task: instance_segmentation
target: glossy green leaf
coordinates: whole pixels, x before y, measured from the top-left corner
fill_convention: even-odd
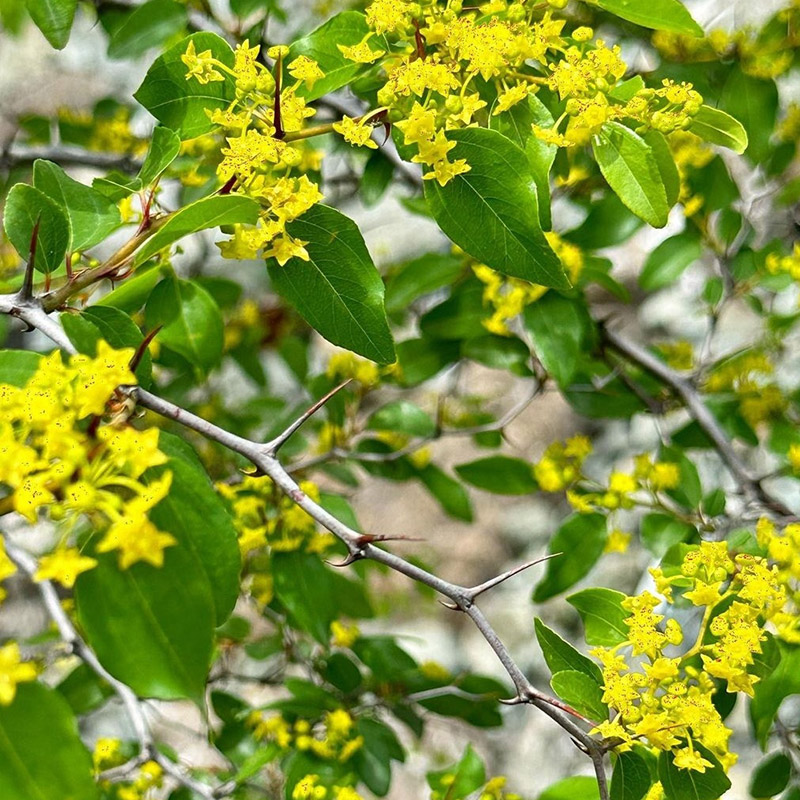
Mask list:
[[[150,329],[163,325],[157,336],[159,342],[180,355],[197,367],[207,372],[219,363],[222,353],[224,336],[222,315],[217,305],[208,293],[196,282],[181,280],[171,274],[157,285],[148,299],[145,311],[146,326]]]
[[[785,752],[777,751],[769,754],[757,764],[750,777],[749,794],[754,798],[771,798],[783,791],[786,787],[792,775],[792,764]]]
[[[269,275],[276,290],[290,302],[310,325],[329,341],[379,363],[392,363],[395,359],[394,347],[384,308],[384,287],[357,226],[353,221],[334,209],[321,205],[315,205],[299,218],[287,224],[287,232],[306,243],[309,261],[293,257],[283,267],[273,260],[268,261]]]
[[[521,148],[526,154],[536,183],[538,207],[541,225],[544,230],[550,230],[552,226],[550,206],[550,174],[558,149],[555,145],[548,144],[533,134],[532,127],[535,124],[543,128],[552,128],[554,121],[549,110],[536,95],[529,95],[526,102],[518,103],[505,112],[496,115],[492,113],[489,118],[489,127],[500,132]]]
[[[406,400],[397,400],[383,406],[371,415],[367,423],[367,428],[371,430],[387,430],[418,437],[430,437],[436,432],[436,425],[431,417],[418,406]]]
[[[602,701],[603,690],[600,684],[591,677],[580,671],[566,670],[554,674],[550,682],[554,692],[566,703],[581,714],[595,722],[600,722],[608,719],[608,709]]]
[[[586,644],[613,647],[629,639],[629,631],[625,621],[631,614],[621,606],[626,596],[619,591],[599,587],[582,590],[567,597],[567,601],[577,610],[584,624]]]
[[[370,208],[374,206],[380,201],[391,184],[395,169],[391,161],[378,149],[371,154],[366,163],[363,170],[359,192],[362,201],[366,207]]]
[[[232,69],[234,61],[233,52],[225,40],[213,33],[201,32],[192,35],[172,46],[154,61],[133,97],[165,126],[177,132],[182,139],[190,139],[213,130],[216,126],[210,120],[206,112],[226,108],[235,96],[235,83],[232,77],[225,72],[223,80],[201,84],[195,79],[186,80],[187,67],[181,60],[190,42],[194,43],[197,54],[210,50],[215,58]]]
[[[131,59],[138,58],[153,48],[159,47],[170,38],[184,30],[187,20],[186,7],[175,0],[149,0],[131,11],[114,27],[109,40],[108,53],[109,57],[115,59]]]
[[[748,147],[748,135],[743,125],[736,119],[724,111],[704,104],[692,119],[689,130],[696,135],[708,142],[726,147],[741,155]]]
[[[391,760],[405,761],[405,751],[391,728],[376,719],[362,718],[357,722],[357,732],[363,739],[364,745],[357,751],[352,763],[362,781],[376,796],[383,797],[388,793],[391,783]]]
[[[48,273],[57,269],[63,262],[69,247],[71,236],[69,220],[62,208],[38,189],[24,184],[17,184],[11,188],[6,197],[3,223],[6,234],[25,263],[29,261],[32,238],[38,224],[34,267],[41,272]]]
[[[567,289],[569,284],[559,260],[548,244],[540,225],[535,178],[525,153],[509,139],[496,131],[480,128],[449,131],[447,137],[457,144],[448,155],[451,160],[465,159],[472,169],[456,176],[443,187],[434,180],[425,181],[425,196],[435,220],[450,239],[473,257],[502,273],[554,288]]]
[[[652,291],[666,287],[673,283],[687,268],[701,257],[703,253],[703,246],[700,239],[695,233],[688,231],[666,239],[660,243],[648,256],[639,278],[640,286],[647,291]]]
[[[425,295],[452,284],[464,271],[464,263],[462,259],[450,254],[430,253],[404,264],[390,275],[386,288],[386,311],[391,314],[404,312],[412,302]]]
[[[144,187],[157,179],[179,154],[181,143],[177,134],[171,129],[158,125],[153,131],[148,151],[138,174],[138,177]]]
[[[651,130],[643,134],[643,139],[653,152],[662,182],[664,186],[668,207],[672,208],[679,199],[680,191],[680,176],[668,142],[664,134],[655,130]]]
[[[417,476],[443,508],[448,515],[465,522],[471,522],[473,518],[472,506],[468,495],[463,486],[435,464],[430,463],[417,470]]]
[[[632,130],[617,122],[607,122],[592,141],[593,153],[600,169],[607,182],[626,207],[639,217],[655,227],[662,227],[666,225],[669,209],[665,188],[656,158],[650,146]]]
[[[172,457],[166,466],[157,469],[157,475],[167,470],[173,475],[169,493],[149,513],[149,518],[159,529],[173,535],[183,547],[194,552],[210,585],[215,607],[215,622],[218,627],[230,616],[236,602],[239,590],[240,558],[236,528],[228,511],[202,468]]]
[[[92,307],[100,307],[104,306],[113,307],[128,313],[138,311],[145,303],[150,294],[162,277],[162,272],[154,263],[142,268],[134,275],[121,283],[113,290],[96,301]]]
[[[461,479],[478,488],[495,494],[508,495],[523,495],[533,493],[537,488],[537,484],[533,476],[531,463],[519,459],[500,455],[496,455],[456,466],[455,470]]]
[[[214,195],[202,199],[183,207],[173,214],[169,218],[136,252],[133,261],[134,267],[138,266],[165,248],[184,237],[199,231],[237,223],[255,223],[258,215],[258,205],[253,199],[239,195]]]
[[[369,65],[360,64],[346,58],[337,45],[352,46],[361,42],[370,31],[364,14],[358,11],[344,11],[335,15],[321,26],[304,37],[297,40],[292,44],[285,63],[290,67],[293,60],[301,55],[314,59],[318,64],[325,76],[314,83],[312,90],[301,85],[297,93],[308,100],[313,100],[347,85]],[[378,38],[373,38],[372,47],[378,51]]]
[[[592,0],[593,4],[617,16],[647,28],[667,31],[699,37],[703,35],[703,31],[680,0]]]
[[[486,781],[485,765],[469,743],[463,755],[457,765],[444,770],[427,773],[428,784],[432,791],[437,792],[443,797],[448,797],[448,800],[461,800],[479,789]]]
[[[68,251],[75,250],[85,250],[103,241],[113,231],[122,224],[120,214],[115,204],[93,188],[80,183],[67,175],[62,168],[52,162],[39,159],[34,162],[33,173],[33,186],[58,204],[69,219],[71,235]]]
[[[35,352],[24,350],[13,350],[1,349],[0,354],[0,382],[22,388],[34,374],[38,368],[42,355]]]
[[[710,752],[696,741],[692,745],[698,753],[713,765],[702,772],[677,767],[674,763],[674,755],[672,751],[661,752],[658,761],[658,776],[664,790],[665,800],[717,800],[732,786],[718,759]]]
[[[671,515],[656,513],[646,515],[642,520],[640,533],[642,541],[649,550],[658,558],[662,558],[672,546],[680,542],[687,542],[697,535],[697,530],[694,526],[680,520]]]
[[[580,359],[585,349],[585,342],[591,323],[584,305],[578,300],[568,298],[554,292],[548,292],[535,303],[528,305],[524,312],[525,327],[531,335],[536,354],[544,367],[560,386],[568,386],[573,378]]]
[[[144,562],[135,563],[126,570],[119,569],[116,552],[98,556],[99,566],[80,575],[76,584],[75,595],[80,622],[90,644],[108,671],[131,687],[139,696],[166,699],[188,698],[201,703],[212,650],[215,616],[213,599],[208,579],[194,553],[179,544],[165,548],[163,566],[156,567]]]
[[[747,74],[737,65],[732,70],[719,96],[719,107],[741,123],[747,133],[746,155],[755,165],[763,162],[768,156],[771,150],[770,139],[774,131],[779,102],[778,90],[774,80],[757,78]],[[693,125],[690,129],[696,132]],[[731,148],[740,153],[736,148]]]
[[[774,720],[783,701],[789,696],[800,694],[800,648],[779,643],[780,653],[780,660],[774,670],[765,678],[755,684],[754,696],[750,704],[750,713],[758,742],[765,748]]]
[[[538,796],[538,800],[600,800],[599,789],[595,778],[579,776],[567,778],[556,783],[547,788]]]
[[[611,779],[610,790],[610,800],[641,800],[645,797],[652,785],[653,781],[647,763],[643,757],[634,750],[617,754]]]
[[[97,306],[88,308],[77,314],[66,314],[61,321],[68,336],[78,351],[94,357],[97,349],[97,342],[102,339],[115,348],[138,348],[143,339],[140,330],[128,315],[114,308]],[[145,351],[135,372],[140,385],[146,388],[150,385],[152,369],[152,364],[149,352]]]
[[[534,602],[539,603],[564,591],[586,575],[592,568],[602,553],[607,538],[606,521],[605,516],[598,514],[577,514],[569,517],[562,525],[550,541],[548,552],[562,554],[548,560],[545,576],[538,584],[533,594]]]
[[[603,679],[601,669],[596,663],[580,652],[555,632],[543,623],[541,619],[535,617],[535,629],[537,640],[552,675],[565,671],[575,671],[580,672],[589,677],[595,684],[600,685]]]
[[[78,724],[67,703],[58,693],[37,682],[18,685],[14,701],[9,705],[0,705],[0,796],[5,800],[94,800],[100,796],[92,775],[92,758],[79,737]]]
[[[25,0],[25,4],[32,20],[52,46],[59,50],[63,49],[68,42],[77,6],[77,0]]]

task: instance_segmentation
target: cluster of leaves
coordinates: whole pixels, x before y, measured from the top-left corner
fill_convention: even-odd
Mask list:
[[[234,0],[218,19],[207,2],[154,0],[139,3],[0,0],[4,36],[32,21],[56,49],[67,45],[76,11],[96,16],[107,35],[109,59],[149,59],[135,98],[107,98],[91,111],[19,119],[19,136],[3,155],[0,324],[0,512],[44,524],[36,547],[16,534],[0,552],[0,581],[22,573],[39,585],[61,638],[36,634],[0,645],[0,787],[3,798],[328,798],[346,800],[389,793],[393,769],[435,716],[486,729],[503,725],[499,701],[514,696],[510,684],[414,658],[380,623],[405,595],[334,533],[362,531],[347,496],[367,479],[420,483],[450,518],[473,521],[472,492],[546,499],[565,517],[549,541],[551,559],[531,598],[539,605],[576,587],[605,555],[633,548],[653,561],[654,594],[589,586],[566,597],[583,621],[594,662],[537,618],[535,629],[559,708],[581,724],[599,778],[570,777],[545,790],[539,800],[715,800],[730,788],[727,719],[742,694],[748,697],[752,736],[767,753],[750,777],[753,798],[800,796],[799,722],[782,703],[800,690],[800,529],[781,495],[800,478],[800,394],[789,365],[796,328],[800,249],[791,243],[790,208],[796,201],[800,105],[788,95],[800,67],[800,5],[789,2],[757,30],[703,32],[679,0],[606,0],[535,3],[379,0],[339,13],[284,46],[267,41],[270,20],[292,27],[288,3]],[[191,701],[200,708],[219,767],[188,769],[145,729],[90,740],[78,725],[114,708],[117,696],[130,712],[140,700]],[[334,206],[377,205],[389,197],[443,232],[443,249],[377,268],[356,222]],[[552,387],[587,424],[540,455],[511,453],[502,433],[524,407]],[[427,774],[432,799],[515,799],[469,746],[458,764]],[[433,395],[433,379],[477,366],[509,373],[528,399],[504,415],[478,393]],[[602,322],[610,303],[623,310],[658,294],[684,306],[677,324],[630,341]],[[609,470],[584,432],[640,415],[657,421],[650,452],[621,452]],[[222,445],[276,439],[289,429],[280,455],[299,484],[289,492]],[[644,228],[668,225],[668,235],[648,254],[635,287],[624,279],[610,252]],[[61,347],[47,356],[23,349],[11,317],[36,312]],[[488,452],[449,470],[436,463],[436,440],[455,435]],[[753,218],[744,173],[769,196],[771,218],[788,221],[776,237]],[[150,391],[173,404],[169,418],[135,419],[136,398]],[[103,167],[89,185],[66,172],[61,160]],[[731,347],[725,319],[747,313],[749,331]],[[649,48],[646,65],[621,60],[633,44]],[[159,123],[143,139],[131,124],[148,113]],[[213,231],[226,268],[210,270]],[[231,433],[203,438],[197,419]],[[402,561],[401,573],[428,576],[421,564]],[[244,400],[229,392],[231,373],[247,389]],[[607,787],[601,762],[608,753],[614,769]],[[345,574],[330,564],[358,562]]]

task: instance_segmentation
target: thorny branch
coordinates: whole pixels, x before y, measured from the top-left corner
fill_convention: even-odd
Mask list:
[[[372,544],[380,537],[360,534],[324,509],[304,493],[276,457],[277,450],[286,439],[281,435],[267,445],[241,437],[137,386],[119,387],[141,406],[173,420],[247,458],[262,473],[270,477],[279,488],[321,525],[343,541],[349,553],[347,563],[362,559],[371,559],[433,589],[448,599],[454,607],[469,616],[498,658],[514,684],[516,696],[509,702],[530,704],[542,711],[564,729],[583,752],[591,757],[597,776],[601,800],[609,800],[604,764],[605,744],[589,735],[571,716],[583,722],[590,722],[564,703],[536,689],[519,667],[492,626],[475,603],[476,596],[533,564],[527,564],[476,587],[467,587],[447,581],[390,552],[381,549]],[[108,674],[76,631],[61,607],[52,585],[42,582],[41,589],[47,610],[58,626],[64,640],[71,644],[97,674],[108,680],[125,703],[132,720],[144,722],[141,706],[131,690]],[[38,299],[21,301],[18,296],[2,296],[0,300],[0,313],[12,314],[47,335],[60,347],[71,353],[76,351],[58,323],[49,318]],[[143,749],[140,758],[155,757],[169,775],[208,800],[227,796],[233,787],[225,783],[214,789],[198,782],[155,750],[154,743],[145,729],[139,739]],[[31,575],[36,561],[22,552],[23,563],[28,565],[27,574]],[[295,430],[298,424],[293,424],[286,430]]]

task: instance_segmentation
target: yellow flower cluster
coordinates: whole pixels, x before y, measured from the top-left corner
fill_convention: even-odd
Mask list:
[[[337,800],[363,800],[362,796],[357,793],[352,787],[343,787],[336,785],[332,786],[329,794],[329,789],[319,783],[320,777],[316,774],[310,774],[303,777],[295,786],[292,793],[292,800]]]
[[[296,91],[302,85],[309,87],[323,75],[315,61],[304,56],[294,59],[284,70],[282,60],[289,51],[284,47],[271,48],[270,55],[277,59],[276,69],[281,83],[286,73],[296,80],[292,85],[282,86],[276,103],[276,81],[264,65],[258,62],[259,46],[250,47],[248,40],[236,47],[232,69],[215,58],[210,50],[197,53],[192,40],[181,59],[187,68],[186,79],[206,83],[225,80],[225,75],[232,77],[236,86],[236,96],[226,109],[216,109],[208,115],[226,136],[227,145],[221,152],[223,158],[217,168],[217,176],[232,191],[247,195],[260,203],[261,213],[256,226],[235,225],[232,237],[218,246],[225,258],[241,259],[274,256],[281,266],[294,257],[309,260],[304,242],[291,236],[286,230],[286,225],[323,199],[317,185],[303,173],[320,169],[320,155],[303,140],[291,140],[315,112]]]
[[[792,254],[783,255],[773,252],[767,255],[765,262],[766,269],[773,275],[782,274],[789,274],[793,280],[800,281],[800,243],[796,242],[793,247]]]
[[[686,131],[677,131],[668,137],[671,153],[678,169],[680,180],[679,200],[684,205],[684,213],[686,217],[692,217],[700,211],[705,203],[705,199],[701,194],[694,195],[689,181],[693,171],[704,167],[713,159],[714,153],[712,149],[693,133]]]
[[[545,287],[515,278],[508,278],[482,264],[477,264],[472,267],[475,275],[485,286],[483,293],[483,302],[492,308],[492,315],[483,321],[483,325],[492,333],[503,336],[511,335],[508,323],[521,313],[527,306],[535,302],[549,290]],[[573,284],[577,281],[584,267],[584,255],[579,247],[562,239],[557,233],[546,231],[545,235],[551,247],[559,258],[566,273]]]
[[[793,32],[800,23],[800,8],[785,8],[781,13],[785,25],[770,25],[765,29],[759,30],[749,26],[730,32],[720,29],[711,30],[704,37],[661,31],[655,32],[652,39],[654,45],[662,55],[673,61],[684,62],[704,62],[728,59],[733,56],[737,58],[744,73],[760,79],[772,79],[784,74],[791,66],[798,43],[797,36]]]
[[[778,637],[792,644],[800,644],[800,523],[790,523],[779,532],[773,522],[765,517],[757,522],[756,533],[759,545],[765,550],[770,561],[774,564],[778,581],[786,593],[787,601],[783,609],[772,616],[771,621]]]
[[[705,391],[714,393],[733,392],[738,400],[740,412],[749,425],[754,428],[771,417],[784,411],[787,405],[787,400],[777,383],[767,381],[767,377],[773,374],[774,368],[768,356],[762,352],[748,351],[728,359],[715,367],[708,376],[704,387]]]
[[[100,421],[117,386],[137,382],[129,367],[133,349],[114,350],[104,341],[98,342],[96,358],[77,354],[65,365],[59,351],[41,359],[39,367],[23,388],[0,384],[0,483],[9,488],[12,508],[33,523],[44,506],[52,520],[62,523],[62,536],[55,551],[41,558],[36,580],[52,579],[72,588],[79,573],[95,566],[96,560],[84,556],[68,542],[79,519],[85,517],[105,533],[95,548],[100,552],[119,550],[119,565],[124,569],[141,559],[159,567],[163,562],[163,549],[176,543],[173,537],[156,529],[146,515],[167,493],[171,482],[170,472],[147,484],[140,479],[148,468],[166,463],[166,457],[158,448],[158,429],[141,432],[112,417],[110,425],[82,424],[88,416]]]
[[[238,534],[240,551],[245,556],[269,550],[283,552],[303,549],[307,552],[325,553],[333,541],[332,533],[318,533],[315,521],[289,497],[280,492],[268,476],[245,476],[242,481],[234,485],[218,483],[217,488],[221,496],[230,502]],[[307,480],[299,484],[300,491],[315,501],[319,501],[319,488]]]
[[[373,388],[380,380],[380,369],[375,363],[359,357],[348,351],[337,351],[331,355],[326,368],[326,374],[328,378],[338,381],[353,380],[357,382],[365,389]]]
[[[138,774],[131,780],[112,783],[101,779],[100,785],[107,790],[114,786],[115,796],[119,800],[142,800],[146,797],[153,797],[151,790],[161,787],[163,782],[163,769],[155,760],[147,760],[138,769]],[[123,752],[121,740],[114,738],[101,738],[96,741],[93,753],[93,765],[96,773],[125,763],[126,757]]]
[[[542,457],[533,467],[533,474],[542,490],[548,492],[559,492],[575,484],[582,476],[581,470],[583,463],[592,450],[591,443],[587,437],[579,435],[568,439],[564,442],[555,442],[549,445]]]
[[[626,749],[638,740],[646,741],[654,750],[671,750],[677,767],[702,772],[712,764],[694,746],[698,743],[716,755],[726,769],[737,759],[728,749],[730,733],[713,704],[717,678],[727,682],[728,691],[751,694],[758,679],[753,657],[762,651],[765,623],[783,620],[787,598],[777,567],[770,567],[766,559],[744,554],[730,556],[726,542],[705,542],[687,552],[679,569],[667,576],[661,568],[651,569],[659,593],[671,604],[673,588],[682,589],[684,598],[705,611],[695,643],[680,653],[684,632],[676,620],[656,612],[663,601],[649,592],[623,600],[623,606],[631,615],[624,621],[628,629],[628,640],[612,648],[598,647],[590,652],[602,665],[604,685],[603,701],[616,713],[613,719],[601,723],[594,731],[618,742],[619,749]],[[622,654],[630,648],[630,657]]]
[[[312,754],[319,759],[344,763],[350,760],[354,754],[362,748],[364,741],[363,736],[357,733],[356,722],[350,713],[342,708],[326,712],[322,721],[314,725],[306,719],[298,719],[292,724],[280,715],[267,715],[260,711],[253,711],[248,717],[247,723],[253,730],[253,735],[257,740],[273,742],[284,751],[291,746],[295,749]]]

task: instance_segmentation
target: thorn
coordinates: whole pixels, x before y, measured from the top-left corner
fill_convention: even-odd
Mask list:
[[[504,705],[512,706],[524,704],[528,701],[518,695],[509,699],[505,699],[499,698],[498,702]]]
[[[321,408],[336,394],[351,382],[349,378],[348,380],[334,388],[309,408],[277,437],[264,445],[266,454],[273,457],[283,445],[303,424]]]
[[[282,54],[279,53],[275,63],[275,71],[274,75],[275,85],[274,110],[273,123],[275,130],[274,138],[279,139],[283,139],[286,133],[282,126],[281,107],[282,75]]]
[[[325,559],[325,563],[332,567],[341,568],[346,567],[365,557],[361,551],[356,551],[351,553],[342,561],[337,563]]]
[[[470,590],[470,595],[473,600],[481,594],[523,571],[533,566],[558,556],[562,555],[562,553],[553,553],[527,562],[510,570],[475,587]]]
[[[412,537],[404,535],[376,534],[362,534],[356,541],[360,547],[378,542],[405,540],[406,541],[424,541],[423,537]]]
[[[18,299],[22,301],[27,301],[33,298],[33,274],[35,267],[35,259],[38,242],[41,217],[39,216],[34,226],[31,237],[29,252],[29,259],[26,268],[23,283],[18,294]]]
[[[582,744],[579,741],[572,737],[570,737],[570,738],[572,742],[579,750],[585,754],[588,754],[588,749]]]
[[[137,348],[129,363],[130,372],[135,372],[149,345],[162,328],[164,325],[159,324],[145,336]]]
[[[217,192],[218,195],[225,195],[230,194],[238,181],[238,177],[234,174]]]
[[[450,601],[446,601],[439,599],[439,603],[446,608],[450,610],[458,611],[461,608],[457,604]]]

